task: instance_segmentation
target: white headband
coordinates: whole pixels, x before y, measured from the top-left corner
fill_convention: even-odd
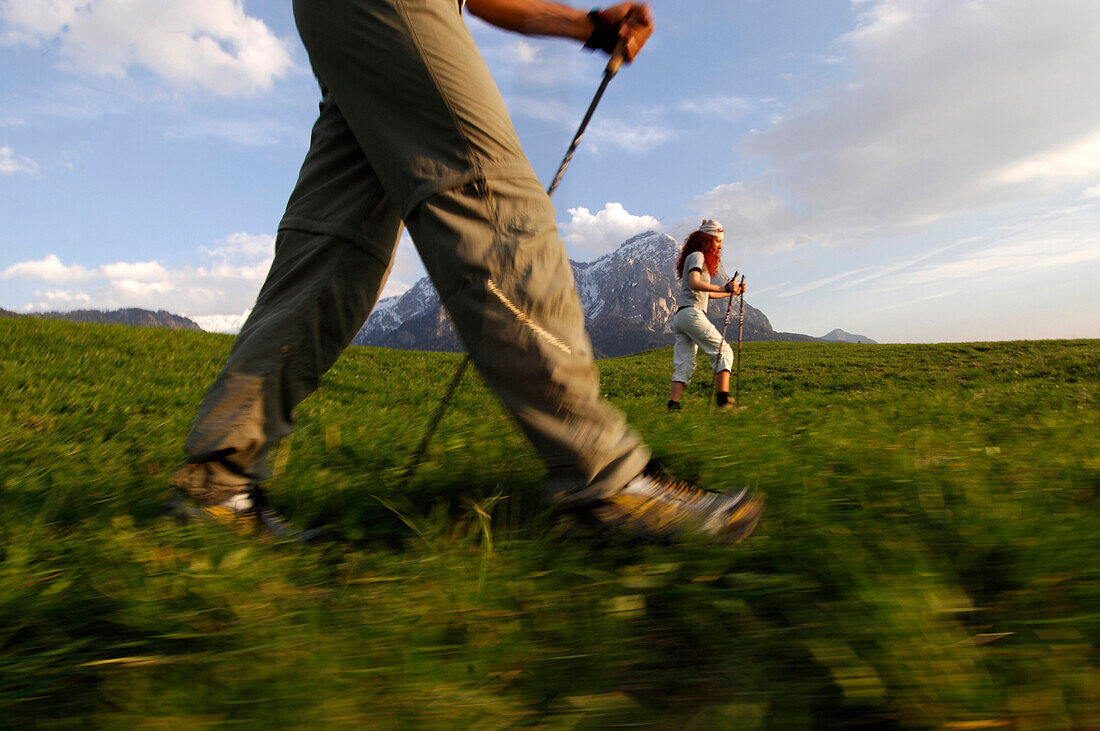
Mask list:
[[[724,230],[721,224],[717,221],[713,219],[704,219],[699,227],[699,231],[716,237],[720,239],[724,238]]]

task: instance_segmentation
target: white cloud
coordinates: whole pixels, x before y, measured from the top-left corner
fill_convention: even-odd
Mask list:
[[[489,66],[500,88],[505,92],[514,87],[575,85],[582,68],[588,66],[582,54],[578,54],[572,44],[556,42],[552,39],[529,37],[518,37],[509,33],[501,33],[499,29],[484,22],[474,16],[467,14],[465,20],[474,37],[481,55]],[[591,87],[590,95],[601,78],[597,72],[593,72],[592,80],[583,87]]]
[[[851,279],[839,285],[835,289],[840,290],[852,288],[910,268],[923,261],[934,258],[953,248],[970,244],[981,239],[971,237],[948,245],[939,247],[916,256],[889,265],[875,266],[865,269],[870,272],[863,276]]]
[[[570,109],[568,105],[558,100],[545,97],[534,97],[518,96],[511,99],[508,106],[512,115],[518,117],[522,116],[554,124],[566,128],[573,126],[574,130],[579,120],[576,116],[576,112]]]
[[[15,279],[36,280],[51,283],[57,283],[80,282],[89,279],[93,273],[79,265],[66,266],[56,255],[51,254],[40,260],[16,263],[6,268],[0,275],[0,279]]]
[[[168,273],[162,265],[155,261],[149,262],[138,262],[132,263],[120,262],[103,265],[99,268],[99,272],[106,278],[133,281],[154,281],[164,279]]]
[[[37,303],[24,309],[28,311],[36,310],[45,311],[63,311],[90,308],[92,300],[91,296],[81,290],[48,290],[48,291],[36,293]]]
[[[0,280],[21,280],[59,286],[36,292],[28,310],[53,310],[80,307],[110,310],[125,307],[138,307],[201,315],[244,311],[252,305],[269,268],[273,254],[273,236],[238,232],[228,236],[213,247],[199,249],[207,261],[200,265],[173,268],[156,261],[116,262],[88,268],[78,264],[65,264],[55,255],[51,254],[40,260],[15,263],[0,273]]]
[[[586,133],[591,140],[594,146],[605,145],[616,148],[630,154],[640,155],[660,144],[673,138],[676,133],[671,129],[657,124],[631,123],[617,119],[600,119],[590,123],[590,130]]]
[[[972,236],[890,265],[873,267],[871,275],[841,285],[838,290],[877,279],[876,293],[913,288],[954,291],[969,290],[996,285],[995,291],[1003,291],[1004,287],[1026,286],[1030,279],[1048,272],[1061,279],[1072,278],[1100,261],[1100,212],[1089,206],[1073,206],[1025,217],[977,236]]]
[[[676,105],[677,110],[690,113],[729,119],[742,117],[754,109],[754,103],[746,99],[722,94],[715,94],[708,96],[701,96],[696,98],[684,100]]]
[[[990,184],[1008,185],[1036,181],[1048,181],[1058,183],[1069,183],[1092,180],[1100,176],[1100,129],[1084,137],[1052,150],[1032,155],[1026,159],[1012,164],[1005,169],[995,174]]]
[[[86,308],[109,310],[127,307],[162,309],[192,317],[205,329],[228,333],[238,326],[253,304],[273,260],[275,238],[271,235],[236,232],[198,250],[199,263],[174,268],[158,261],[116,262],[89,268],[78,264],[66,264],[53,253],[40,260],[16,263],[0,272],[0,280],[20,280],[49,286],[35,292],[32,301],[17,308],[26,311],[60,310]],[[381,295],[385,297],[402,294],[424,275],[423,266],[406,232],[399,243],[390,277]]]
[[[697,197],[691,202],[690,207],[705,217],[714,218],[722,222],[726,231],[737,239],[738,245],[760,249],[782,249],[813,241],[808,235],[801,232],[797,224],[798,214],[768,182],[761,179],[752,179],[721,185]],[[699,217],[693,216],[690,220],[694,221]]]
[[[869,270],[871,267],[865,267],[854,270],[848,271],[801,285],[792,289],[782,292],[777,296],[784,297],[797,296],[805,293],[854,276]]]
[[[257,235],[244,232],[235,232],[219,242],[220,246],[212,248],[199,247],[201,252],[210,257],[231,258],[250,258],[265,257],[269,260],[273,256],[275,237],[267,234]]]
[[[521,40],[516,43],[515,54],[515,58],[516,62],[522,65],[530,65],[536,63],[540,59],[539,47],[529,41]]]
[[[595,152],[601,147],[624,151],[629,154],[640,155],[675,137],[675,133],[671,128],[658,124],[643,122],[628,122],[621,119],[597,118],[590,122],[584,137],[586,148]],[[572,135],[583,117],[581,112],[556,99],[544,97],[518,96],[509,100],[509,108],[512,115],[551,123]]]
[[[248,147],[264,146],[278,144],[300,133],[299,129],[280,119],[266,116],[261,116],[253,119],[196,119],[192,121],[172,124],[164,133],[165,138],[171,140],[187,140],[209,138],[217,139]]]
[[[968,252],[958,259],[926,267],[899,277],[899,284],[921,285],[961,279],[972,281],[976,278],[991,275],[1024,274],[1100,260],[1100,235],[1084,238],[1029,238],[1000,241],[980,250]]]
[[[1090,0],[993,0],[961,3],[956,0],[863,0],[854,4],[859,26],[838,41],[838,49],[846,52],[850,74],[843,82],[804,96],[767,128],[748,134],[736,147],[742,160],[768,170],[765,174],[716,188],[695,201],[695,209],[723,211],[729,231],[742,222],[752,238],[744,243],[769,249],[801,242],[855,243],[901,235],[949,217],[1008,204],[1033,202],[1100,182],[1100,96],[1095,69],[1100,67],[1100,3]]]
[[[643,122],[628,122],[620,119],[598,118],[590,122],[584,137],[586,148],[595,152],[601,147],[610,148],[634,155],[641,155],[655,147],[674,138],[676,133],[670,128],[662,125]],[[553,124],[572,135],[583,117],[582,113],[557,100],[543,97],[518,96],[511,99],[509,105],[511,114],[517,117],[525,117]]]
[[[13,149],[9,146],[2,146],[0,149],[0,175],[14,175],[19,173],[33,175],[37,173],[39,168],[38,164],[29,158],[23,157],[16,157]]]
[[[395,253],[392,268],[379,299],[402,294],[420,279],[426,275],[422,262],[409,234],[406,229],[402,234]]]
[[[662,227],[655,217],[644,215],[640,216],[632,215],[619,202],[608,202],[603,209],[594,214],[584,207],[568,209],[571,219],[568,223],[559,224],[559,229],[571,257],[582,261],[591,259],[614,250],[624,241],[634,235],[649,230],[658,230]]]
[[[66,68],[75,73],[122,77],[134,68],[147,69],[180,88],[207,90],[221,96],[236,96],[269,90],[277,79],[284,77],[293,65],[288,41],[276,37],[261,20],[247,15],[240,0],[48,0],[0,0],[0,16],[6,23],[3,41],[36,46],[56,39]]]
[[[170,282],[165,280],[159,281],[144,281],[122,278],[113,280],[113,286],[118,292],[138,298],[143,299],[153,295],[159,296],[172,291],[175,286]]]
[[[387,281],[379,297],[379,300],[391,297],[402,295],[412,287],[402,281],[397,280],[391,277]]]

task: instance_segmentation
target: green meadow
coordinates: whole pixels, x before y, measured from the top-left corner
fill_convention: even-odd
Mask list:
[[[765,494],[769,507],[754,536],[732,548],[693,541],[663,546],[571,531],[537,503],[543,475],[538,459],[474,373],[469,371],[420,469],[404,490],[401,478],[461,357],[352,347],[298,411],[298,429],[273,455],[272,501],[298,527],[324,527],[322,538],[308,545],[270,543],[211,525],[180,526],[162,516],[161,505],[195,410],[233,341],[213,334],[3,318],[0,336],[0,724],[8,727],[598,728],[620,726],[696,729],[903,728],[1084,729],[1100,723],[1100,340],[916,345],[746,343],[739,414],[711,412],[705,376],[688,389],[681,415],[665,413],[670,348],[598,362],[605,397],[621,408],[671,472],[716,490],[754,488]]]

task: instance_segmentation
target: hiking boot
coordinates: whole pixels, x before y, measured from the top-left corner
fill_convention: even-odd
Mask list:
[[[279,515],[267,501],[263,490],[259,485],[250,484],[245,492],[238,493],[218,503],[207,505],[201,505],[189,499],[177,488],[167,502],[168,511],[182,524],[197,522],[215,523],[226,526],[240,533],[248,535],[259,535],[277,540],[300,541],[308,540],[313,532],[303,532],[292,526]]]
[[[680,412],[682,409],[680,401],[675,401],[669,400],[667,403],[667,410],[670,412]]]
[[[667,539],[698,533],[718,543],[736,543],[751,534],[762,514],[764,503],[760,496],[745,489],[734,495],[703,490],[648,466],[619,493],[601,501],[591,509],[591,515],[602,524],[620,529],[641,537]]]

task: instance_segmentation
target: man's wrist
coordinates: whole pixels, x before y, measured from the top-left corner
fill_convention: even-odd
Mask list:
[[[614,52],[619,40],[619,25],[607,19],[606,15],[602,9],[594,9],[587,13],[587,17],[591,30],[584,44],[585,47],[594,50],[602,50],[610,54]]]
[[[576,8],[576,14],[572,22],[573,31],[570,36],[582,43],[586,43],[591,36],[595,28],[595,24],[591,17],[590,11],[584,11]]]

